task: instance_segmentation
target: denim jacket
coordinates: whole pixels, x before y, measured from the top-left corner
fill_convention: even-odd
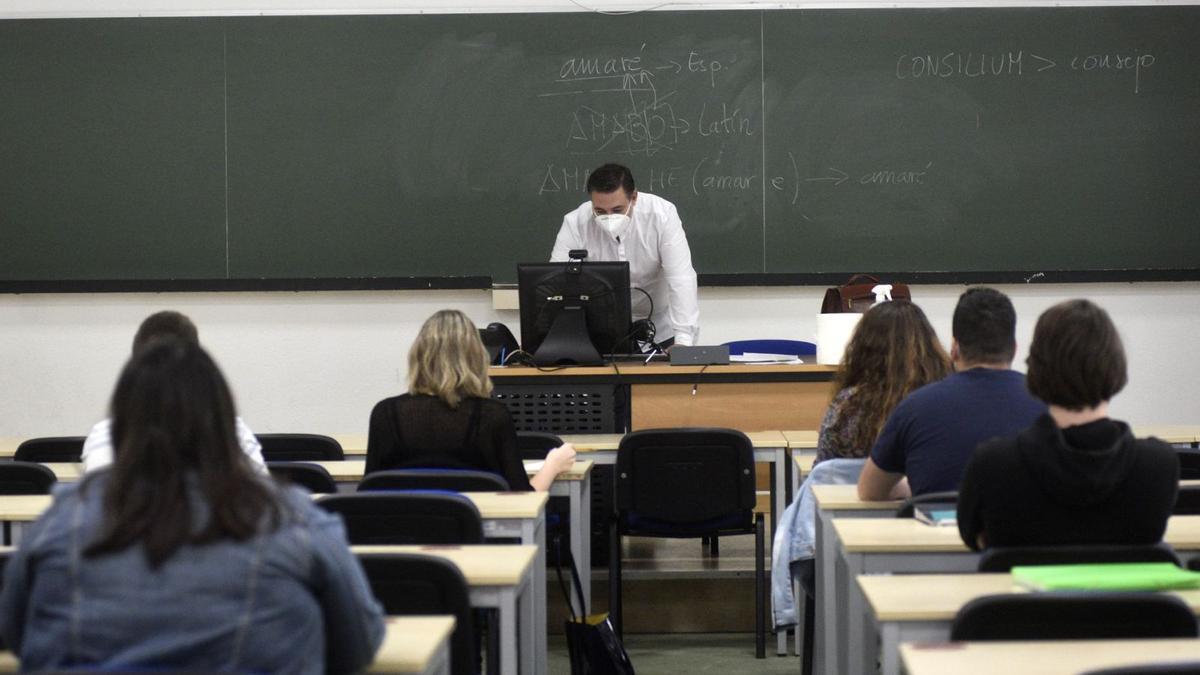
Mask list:
[[[784,511],[774,535],[772,553],[772,570],[790,570],[790,563],[815,557],[816,504],[812,492],[813,485],[856,483],[866,459],[829,459],[816,464],[800,488],[794,500]],[[793,626],[798,623],[798,611],[793,593],[791,574],[771,574],[774,627]]]
[[[368,666],[385,632],[382,611],[370,591],[359,563],[349,550],[341,520],[318,509],[307,494],[296,488],[277,488],[284,515],[282,526],[244,541],[223,540],[203,545],[185,545],[157,569],[149,569],[141,545],[91,558],[81,552],[95,538],[103,525],[103,498],[110,471],[100,471],[82,483],[58,490],[51,508],[25,533],[20,546],[7,564],[0,599],[0,629],[7,646],[17,654],[25,671],[75,667],[177,669],[235,672],[294,673],[354,672]],[[200,508],[199,523],[208,516]]]

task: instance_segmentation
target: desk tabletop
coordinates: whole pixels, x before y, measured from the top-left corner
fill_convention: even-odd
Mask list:
[[[827,510],[895,510],[902,504],[904,500],[863,501],[858,497],[856,484],[828,484],[813,486],[812,491],[818,507]]]
[[[461,571],[469,586],[511,586],[518,585],[531,566],[537,553],[537,546],[525,545],[482,544],[478,545],[446,546],[423,546],[417,545],[395,546],[382,545],[352,546],[351,550],[356,554],[389,553],[408,553],[440,557],[454,563]]]
[[[535,518],[542,512],[549,498],[548,492],[470,492],[462,494],[473,502],[484,519]],[[36,520],[51,504],[53,497],[49,495],[0,495],[0,522],[28,522]],[[314,494],[314,499],[328,495]]]
[[[401,673],[423,673],[440,647],[448,641],[456,623],[454,616],[389,616],[386,620],[386,633],[368,672]]]
[[[624,434],[575,434],[561,436],[564,442],[572,443],[580,454],[602,451],[616,451]],[[755,449],[770,449],[787,447],[787,441],[782,432],[778,431],[755,431],[751,432],[745,432]]]
[[[1192,638],[1163,640],[1121,640],[942,643],[905,643],[900,646],[901,658],[908,675],[960,675],[965,672],[974,675],[1074,675],[1089,670],[1159,662],[1200,660],[1200,640]]]
[[[312,461],[307,463],[319,465],[326,469],[336,482],[358,482],[363,478],[366,460],[342,460],[340,461]],[[580,481],[584,479],[592,469],[593,464],[592,460],[577,460],[569,470],[559,475],[556,480]],[[535,460],[524,462],[527,474],[533,477],[541,467],[541,464]],[[59,466],[47,464],[53,468]]]
[[[835,518],[832,523],[836,533],[846,550],[851,553],[922,553],[943,552],[966,553],[969,549],[962,543],[957,527],[936,527],[927,525],[911,518]],[[1163,540],[1175,548],[1182,550],[1200,550],[1200,515],[1171,516]]]
[[[808,363],[798,364],[750,364],[732,363],[727,365],[691,366],[673,366],[668,364],[630,362],[618,364],[617,369],[610,365],[602,366],[578,366],[550,369],[541,369],[524,366],[489,366],[488,375],[495,380],[509,377],[542,377],[551,378],[568,376],[573,377],[611,377],[618,374],[622,377],[634,378],[666,375],[721,374],[755,375],[779,373],[836,373],[838,366]]]
[[[857,581],[875,616],[881,621],[951,621],[960,608],[975,598],[987,595],[1027,592],[1015,585],[1009,573],[992,574],[930,574],[898,575],[859,575]],[[1167,591],[1185,601],[1194,612],[1200,613],[1200,589]]]
[[[456,622],[453,616],[440,616],[390,616],[386,618],[384,638],[367,672],[408,674],[425,672],[431,660],[443,643],[449,639]],[[18,661],[10,651],[0,652],[0,673],[14,673],[19,671]]]
[[[817,430],[783,430],[781,432],[787,440],[790,448],[797,449],[816,449],[818,446],[818,438],[819,434]]]

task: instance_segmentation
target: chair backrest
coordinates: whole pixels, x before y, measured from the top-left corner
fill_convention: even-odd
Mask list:
[[[744,340],[734,341],[723,343],[730,348],[730,355],[741,355],[747,353],[774,354],[801,356],[816,355],[816,345],[812,342],[784,339],[758,339],[756,340]]]
[[[407,554],[363,554],[358,556],[372,591],[387,615],[423,615],[446,614],[455,616],[456,625],[451,637],[450,654],[451,672],[457,675],[473,675],[479,662],[474,634],[473,620],[467,583],[459,569],[451,562],[437,557]]]
[[[311,434],[255,434],[262,447],[262,454],[264,461],[344,461],[344,451],[337,440],[327,436]]]
[[[1159,543],[1152,545],[1097,545],[998,547],[987,548],[982,552],[978,565],[978,571],[994,573],[1009,572],[1014,566],[1029,565],[1047,565],[1099,563],[1169,562],[1177,566],[1183,565],[1169,544]]]
[[[7,495],[30,495],[49,494],[53,485],[57,480],[55,473],[48,468],[38,463],[13,460],[8,462],[0,462],[0,494]]]
[[[272,476],[283,481],[303,487],[315,494],[338,493],[336,481],[324,467],[317,464],[302,462],[267,462],[267,468]]]
[[[15,450],[14,459],[18,461],[31,462],[52,462],[77,463],[82,461],[82,453],[85,437],[81,436],[70,436],[68,437],[44,437],[25,440]]]
[[[619,513],[635,513],[639,516],[676,524],[700,523],[744,511],[748,521],[756,500],[753,446],[745,434],[737,430],[713,428],[639,430],[624,436],[619,444],[614,478],[616,482],[615,505]]]
[[[1177,498],[1173,511],[1173,515],[1200,515],[1200,485],[1180,485],[1178,489]]]
[[[478,544],[483,542],[482,520],[479,511],[471,501],[459,494],[436,492],[374,492],[366,493],[328,495],[317,500],[317,505],[342,517],[349,542],[354,545]]]
[[[358,492],[388,490],[446,490],[458,492],[500,492],[509,491],[510,487],[504,478],[491,472],[453,469],[402,469],[372,472],[363,477],[357,488]]]
[[[1175,638],[1196,637],[1200,632],[1195,614],[1185,602],[1176,596],[1154,593],[1109,593],[1103,592],[1057,593],[1028,593],[984,596],[970,601],[959,610],[952,625],[950,640],[957,641]]]
[[[1193,480],[1200,479],[1200,450],[1196,449],[1177,449],[1177,455],[1180,462],[1180,480]]]
[[[895,517],[900,518],[913,518],[916,505],[940,504],[941,505],[952,506],[957,504],[958,494],[956,491],[946,491],[927,493],[911,497],[903,502],[897,509]]]
[[[545,458],[549,451],[562,445],[563,441],[560,437],[552,433],[528,431],[517,431],[517,447],[522,460],[541,460]]]

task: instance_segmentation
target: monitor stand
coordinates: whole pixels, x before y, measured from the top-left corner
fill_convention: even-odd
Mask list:
[[[586,314],[582,304],[574,303],[565,305],[555,318],[546,336],[533,355],[534,363],[539,366],[575,365],[602,365],[603,361],[598,351],[592,343],[587,329]]]

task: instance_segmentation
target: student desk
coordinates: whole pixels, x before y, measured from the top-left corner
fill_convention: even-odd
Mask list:
[[[948,640],[953,619],[960,608],[973,599],[987,595],[1025,592],[1015,587],[1009,573],[995,574],[900,575],[860,576],[858,583],[866,599],[881,640],[880,651],[883,675],[900,675],[899,646],[901,642],[944,642]],[[1200,589],[1170,592],[1185,601],[1195,612],[1200,613]],[[864,646],[869,650],[865,663],[872,663],[875,655],[870,644]]]
[[[544,651],[546,630],[546,596],[544,521],[544,509],[549,495],[538,492],[517,493],[462,493],[476,505],[484,519],[485,533],[488,537],[519,538],[524,546],[534,553],[534,563],[531,574],[534,601],[530,603],[531,614],[529,618],[532,634],[538,638],[534,648]],[[38,518],[50,506],[52,495],[0,495],[0,521],[12,524],[12,539],[15,544],[20,541],[21,526]],[[508,547],[490,544],[485,546],[501,551]]]
[[[1044,641],[1012,642],[981,642],[942,644],[921,643],[901,645],[900,651],[905,670],[910,675],[1014,675],[1077,675],[1082,672],[1096,669],[1164,662],[1200,660],[1200,639],[1157,639],[1148,640]]]
[[[569,516],[571,525],[569,547],[579,570],[584,591],[584,602],[590,609],[591,542],[588,534],[591,530],[591,474],[593,462],[589,460],[577,460],[570,469],[560,474],[552,484],[548,495],[558,497],[567,497],[569,502]],[[340,492],[352,492],[362,478],[365,467],[365,461],[336,461],[312,462],[325,468],[338,484]],[[522,543],[536,543],[521,530],[510,527],[496,519],[485,522],[485,535],[489,537],[519,537]],[[540,462],[525,462],[527,473],[533,477],[541,467]],[[539,546],[545,551],[544,542],[539,542]]]
[[[385,634],[374,660],[365,672],[404,675],[450,675],[450,637],[455,626],[454,616],[390,616],[386,618]],[[15,673],[19,671],[19,662],[10,651],[0,652],[0,673]]]
[[[831,652],[826,672],[861,672],[868,640],[874,640],[874,626],[867,614],[864,597],[855,579],[865,574],[904,573],[970,573],[976,571],[979,554],[968,549],[962,542],[956,527],[932,527],[915,520],[894,518],[850,519],[840,517],[833,520],[833,530],[836,537],[837,557],[832,595],[838,616],[834,629],[838,631],[837,650]],[[1200,516],[1172,516],[1163,540],[1173,547],[1183,561],[1200,553]],[[829,661],[834,661],[834,670],[829,669]]]
[[[898,500],[864,502],[858,498],[856,484],[812,486],[816,505],[815,555],[816,604],[813,615],[817,620],[814,630],[814,673],[836,672],[839,645],[838,638],[845,632],[834,629],[840,616],[838,603],[844,603],[844,596],[832,595],[836,579],[837,539],[833,529],[834,518],[885,518],[893,515],[902,502]]]
[[[356,554],[381,553],[406,553],[438,557],[450,561],[458,567],[467,581],[471,606],[498,610],[501,673],[507,675],[519,673],[544,675],[547,671],[546,633],[544,627],[539,631],[535,625],[537,614],[545,612],[545,585],[535,586],[533,571],[538,554],[536,547],[523,545],[477,545],[473,546],[354,546],[350,549]],[[511,647],[517,645],[519,654]]]

